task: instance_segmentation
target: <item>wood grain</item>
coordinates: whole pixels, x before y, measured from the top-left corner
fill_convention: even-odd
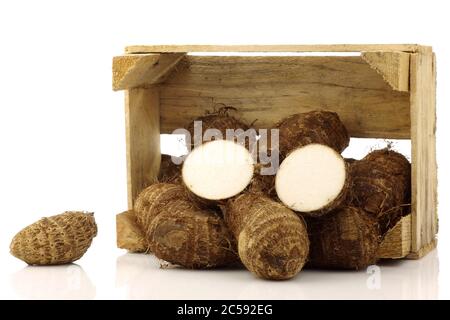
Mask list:
[[[139,88],[126,91],[126,128],[127,150],[128,205],[131,211],[135,199],[142,189],[157,181],[157,177],[161,160],[160,149],[159,105],[159,93],[157,88],[153,88],[143,89]]]
[[[436,71],[434,65],[432,52],[424,52],[411,54],[411,128],[412,162],[412,253],[408,257],[413,258],[422,256],[435,246],[435,238],[437,231],[437,174],[436,151],[436,139],[435,135],[436,125],[435,87],[436,75]]]
[[[422,247],[416,252],[411,252],[408,256],[407,254],[406,258],[411,259],[419,259],[423,257],[429,253],[437,247],[437,239],[435,238],[429,243]]]
[[[373,67],[389,84],[394,90],[407,92],[409,89],[409,66],[410,54],[403,52],[363,52],[361,57]]]
[[[129,210],[116,215],[116,243],[118,248],[125,249],[131,252],[144,252],[148,249],[141,229],[136,222],[136,218],[133,211]]]
[[[378,258],[386,258],[395,259],[402,258],[406,256],[410,253],[411,247],[411,214],[405,216],[391,229],[387,232],[379,248],[378,253]]]
[[[169,52],[351,52],[374,51],[393,51],[416,52],[422,47],[415,44],[346,44],[324,45],[319,44],[315,45],[294,45],[286,44],[284,45],[135,45],[126,47],[125,52],[130,54],[134,53]]]
[[[281,119],[291,114],[318,109],[324,109],[338,112],[353,137],[410,138],[409,97],[408,93],[394,91],[372,67],[360,57],[231,57],[185,56],[176,69],[161,86],[161,133],[169,133],[177,128],[184,127],[188,122],[212,109],[219,104],[232,105],[240,110],[244,119],[251,123],[257,119],[256,126],[263,128],[270,128]]]
[[[183,56],[185,54],[177,53],[172,54],[141,54],[118,56],[113,58],[113,90],[120,90],[151,85],[162,82],[165,78],[173,69]]]

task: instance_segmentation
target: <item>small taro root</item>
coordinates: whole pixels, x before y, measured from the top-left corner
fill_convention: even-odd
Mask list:
[[[378,226],[376,220],[361,209],[352,207],[343,207],[324,217],[307,219],[307,226],[311,245],[308,266],[317,268],[344,269],[362,269],[377,262],[377,252],[380,241],[380,235]]]
[[[131,210],[116,215],[117,244],[117,248],[125,249],[131,252],[139,253],[142,252],[147,252],[148,246],[141,228],[138,224],[134,212]]]
[[[65,212],[65,213],[41,219],[25,228],[15,235],[10,245],[11,254],[31,265],[54,265],[71,263],[81,258],[90,246],[93,238],[97,235],[97,227],[92,213],[78,212]]]
[[[238,251],[240,259],[247,269],[259,277],[266,279],[281,280],[292,278],[301,270],[306,261],[309,250],[309,242],[307,232],[303,221],[293,212],[281,204],[259,194],[245,193],[229,200],[224,211],[225,220],[238,242]]]
[[[223,200],[234,196],[242,192],[250,183],[253,177],[254,167],[253,159],[251,153],[243,146],[232,141],[224,140],[217,140],[203,144],[192,151],[187,157],[184,162],[182,170],[182,177],[184,184],[190,192],[203,199],[210,200]]]
[[[167,183],[156,183],[143,190],[136,199],[134,206],[134,211],[138,225],[142,228],[143,233],[147,236],[149,227],[153,219],[165,208],[168,203],[177,199],[189,199],[186,190],[182,185]]]
[[[237,264],[239,260],[237,253],[235,241],[221,217],[213,211],[199,209],[193,202],[182,199],[176,199],[166,204],[164,210],[158,216],[154,218],[148,229],[148,238],[151,251],[159,258],[174,264],[180,265],[187,268],[199,269],[233,265]]]
[[[330,147],[320,144],[309,144],[293,151],[282,162],[275,178],[275,186],[278,197],[286,206],[295,211],[300,212],[305,216],[316,217],[321,216],[344,204],[347,198],[351,178],[349,173],[348,166],[342,156]]]
[[[327,111],[312,111],[310,112],[294,114],[280,121],[277,126],[279,130],[279,151],[282,158],[286,157],[289,153],[297,148],[313,143],[323,144],[328,146],[340,153],[348,146],[350,139],[345,127],[336,113]]]
[[[361,160],[351,163],[351,172],[353,184],[350,200],[353,205],[361,208],[376,217],[380,225],[381,230],[383,234],[397,223],[403,214],[407,214],[409,209],[411,188],[410,184],[411,174],[411,167],[409,161],[401,154],[388,149],[384,149],[371,152]]]

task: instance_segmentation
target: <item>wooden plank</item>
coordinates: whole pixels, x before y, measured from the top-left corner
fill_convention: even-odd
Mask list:
[[[324,45],[320,44],[314,45],[294,45],[287,44],[283,45],[135,45],[126,47],[125,52],[130,54],[139,53],[180,52],[351,52],[374,51],[394,51],[415,52],[421,47],[416,44],[346,44]]]
[[[402,258],[406,256],[410,253],[411,247],[411,215],[403,216],[400,221],[391,229],[387,232],[379,248],[378,253],[378,258],[384,258],[397,259]]]
[[[436,139],[435,135],[436,125],[435,84],[436,78],[432,52],[423,52],[411,54],[411,132],[412,154],[412,205],[413,209],[412,222],[412,254],[408,257],[421,257],[429,251],[435,246],[435,238],[437,231],[437,174],[436,151]]]
[[[162,82],[168,74],[169,74],[184,55],[181,53],[167,54],[142,54],[118,56],[113,58],[113,90],[120,90],[146,86]]]
[[[131,252],[144,252],[148,249],[141,229],[136,222],[136,218],[133,211],[129,210],[116,215],[116,242],[118,248],[125,249]]]
[[[161,132],[167,133],[184,126],[196,117],[212,110],[214,106],[221,103],[236,107],[241,111],[243,119],[251,123],[257,119],[256,125],[261,128],[272,128],[277,121],[293,113],[310,111],[319,108],[338,112],[353,137],[401,138],[410,138],[410,114],[408,93],[394,91],[370,65],[360,57],[221,57],[185,56],[176,69],[161,86]]]
[[[363,52],[361,57],[373,67],[394,90],[407,92],[409,89],[409,66],[410,54],[405,52]]]
[[[429,216],[430,221],[430,225],[432,226],[431,238],[432,242],[437,242],[436,237],[439,231],[438,208],[438,172],[436,142],[436,128],[437,124],[436,103],[437,72],[436,60],[436,56],[434,52],[432,52],[432,73],[433,81],[432,79],[431,103],[433,116],[429,120],[429,125],[433,133],[433,137],[429,141],[429,145],[430,149],[431,157],[429,161],[431,161],[430,172],[430,177],[432,178],[427,180],[429,189],[433,190],[431,194],[431,203],[435,210],[435,214]]]
[[[421,248],[416,252],[413,252],[406,256],[407,259],[419,259],[423,257],[429,253],[437,247],[437,240],[436,238],[432,240],[432,241]]]
[[[139,88],[126,91],[126,130],[127,150],[128,204],[130,211],[133,207],[134,200],[142,189],[157,181],[157,177],[161,158],[160,153],[159,100],[159,93],[157,88],[153,88],[143,89]]]

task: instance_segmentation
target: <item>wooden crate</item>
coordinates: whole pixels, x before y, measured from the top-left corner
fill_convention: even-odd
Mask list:
[[[275,122],[288,115],[320,108],[337,112],[353,137],[397,139],[411,139],[412,151],[412,213],[401,220],[389,233],[380,249],[380,256],[387,258],[420,258],[436,246],[437,220],[437,173],[435,143],[435,57],[431,47],[416,45],[251,45],[247,46],[158,45],[127,47],[125,54],[113,58],[113,90],[125,90],[125,96],[129,208],[141,190],[155,181],[160,166],[160,133],[170,133],[220,103],[237,107],[248,122],[258,119],[259,127],[271,128]],[[360,54],[343,56],[333,52],[355,52]],[[287,56],[280,52],[303,53]],[[326,52],[325,56],[307,53]],[[214,52],[228,52],[227,57]],[[189,55],[196,52],[207,53],[200,55]],[[251,55],[236,54],[250,51]]]

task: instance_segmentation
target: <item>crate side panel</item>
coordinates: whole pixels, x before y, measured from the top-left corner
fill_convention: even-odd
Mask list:
[[[397,259],[402,258],[406,256],[410,253],[411,247],[411,214],[409,214],[401,218],[394,227],[387,232],[382,241],[378,250],[378,257],[388,259]]]
[[[355,56],[325,57],[238,57],[186,56],[178,65],[177,70],[161,85],[161,132],[170,132],[185,125],[194,118],[212,110],[215,106],[223,104],[233,106],[240,110],[244,119],[250,122],[256,121],[257,127],[270,128],[282,118],[294,113],[310,111],[319,108],[338,112],[353,137],[410,138],[410,126],[409,93],[395,91],[383,80],[382,76],[360,57]]]
[[[127,165],[128,203],[129,209],[133,209],[133,203],[140,191],[156,181],[160,164],[160,149],[159,90],[156,88],[140,89],[126,90],[126,121]]]
[[[414,258],[422,256],[435,246],[435,238],[437,231],[437,174],[436,151],[436,139],[435,135],[436,125],[435,84],[436,75],[433,60],[433,54],[430,52],[413,54],[411,58],[411,130],[412,152],[412,206],[413,210],[412,223],[412,253],[410,257]]]

